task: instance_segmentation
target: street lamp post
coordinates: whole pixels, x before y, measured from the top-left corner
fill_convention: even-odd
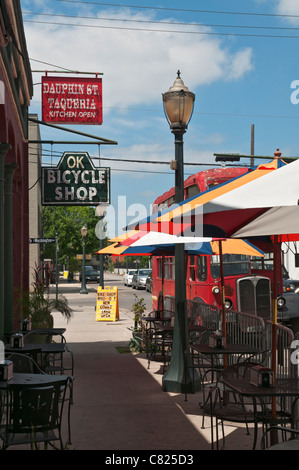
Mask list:
[[[87,233],[87,228],[84,226],[83,226],[80,231],[82,236],[83,242],[83,253],[82,272],[82,280],[80,294],[88,294],[88,292],[86,286],[86,281],[85,262],[85,256],[86,258],[85,249],[85,240]]]
[[[185,354],[189,341],[186,302],[186,280],[185,257],[185,249],[183,244],[177,244],[175,247],[175,311],[173,340],[172,357],[168,368],[163,377],[163,387],[165,391],[174,392],[184,392],[186,387],[188,391],[192,384],[188,366],[189,358]],[[175,161],[173,166],[175,170],[175,202],[179,203],[184,200],[184,172],[183,149],[183,136],[186,131],[193,112],[195,96],[184,84],[180,76],[180,71],[178,71],[177,77],[173,85],[167,92],[162,95],[165,114],[171,130],[175,137]]]
[[[97,236],[99,237],[100,241],[100,251],[102,250],[103,246],[103,239],[104,235],[103,220],[106,214],[106,206],[104,205],[100,205],[96,207],[96,211],[95,212],[96,214],[99,218],[99,228],[97,232]],[[101,254],[100,257],[99,261],[100,261],[99,265],[100,273],[99,285],[103,290],[104,286],[104,255]]]

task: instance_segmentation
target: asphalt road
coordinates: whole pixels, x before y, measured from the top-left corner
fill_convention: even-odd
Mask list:
[[[146,311],[148,312],[152,311],[152,295],[144,289],[140,290],[132,289],[132,287],[125,286],[123,280],[123,275],[105,273],[104,280],[104,286],[118,286],[118,291],[119,307],[128,310],[132,311],[133,305],[136,301],[135,295],[138,299],[143,298],[146,307]],[[76,310],[86,306],[96,305],[96,295],[98,284],[94,283],[88,283],[87,286],[88,294],[82,294],[79,298],[73,299],[70,298],[69,305]],[[58,289],[59,292],[79,292],[80,290],[81,283],[78,282],[68,283],[60,279]],[[55,293],[55,286],[51,285],[50,291],[53,296]]]

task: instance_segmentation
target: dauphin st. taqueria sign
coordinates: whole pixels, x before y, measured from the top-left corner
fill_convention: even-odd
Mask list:
[[[102,78],[90,78],[52,77],[46,76],[42,78],[42,120],[46,122],[53,122],[67,124],[78,124],[99,125],[103,123],[102,96]]]
[[[43,167],[42,172],[42,205],[86,205],[93,206],[102,203],[110,204],[110,168],[106,168],[102,167],[96,168],[87,152],[65,152],[62,157],[57,167]]]

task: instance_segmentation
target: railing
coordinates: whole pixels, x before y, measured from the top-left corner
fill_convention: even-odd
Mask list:
[[[292,362],[292,344],[294,340],[294,335],[292,331],[288,328],[278,323],[275,325],[276,331],[276,364],[273,366],[272,361],[271,357],[268,364],[271,369],[275,367],[276,373],[276,377],[283,378],[298,377],[298,366]],[[267,348],[272,352],[272,337],[273,325],[272,321],[268,320],[265,322],[266,342]]]
[[[227,341],[231,343],[238,344],[245,344],[253,347],[261,351],[265,351],[267,349],[265,341],[265,324],[263,318],[247,313],[235,311],[226,311],[226,329]]]
[[[221,323],[221,319],[220,310],[216,307],[211,305],[203,304],[195,301],[187,300],[187,311],[189,324],[199,324],[205,327],[214,331],[219,330]]]
[[[227,310],[225,313],[226,325],[226,337],[228,343],[241,344],[252,346],[263,353],[260,359],[266,359],[265,365],[272,368],[271,356],[272,350],[272,321],[264,319],[258,316],[252,314],[236,311]],[[294,353],[294,349],[299,348],[299,332],[294,336],[293,332],[288,328],[278,323],[276,326],[276,376],[284,378],[289,377],[299,377],[299,370],[297,362],[299,362],[299,349],[298,354]],[[187,311],[189,323],[193,324],[198,323],[213,331],[222,331],[222,311],[217,307],[212,305],[202,304],[196,301],[187,300]],[[167,308],[174,311],[174,298],[169,296],[166,299]]]

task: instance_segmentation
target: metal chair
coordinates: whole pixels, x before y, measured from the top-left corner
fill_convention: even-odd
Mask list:
[[[163,373],[167,363],[169,363],[172,345],[172,331],[162,331],[159,322],[154,321],[149,323],[146,330],[146,353],[148,361],[148,370],[150,367],[150,363],[157,355],[160,351],[162,357],[163,363]]]
[[[299,450],[299,440],[297,436],[299,435],[299,430],[276,425],[277,426],[269,426],[263,434],[261,440],[261,450]],[[268,435],[272,432],[276,433],[277,442],[273,445],[269,444]]]
[[[41,370],[38,364],[34,361],[30,355],[23,354],[19,353],[7,353],[5,358],[13,362],[13,369],[14,373],[19,373],[40,374],[47,375],[47,373]],[[72,405],[73,403],[73,378],[69,378],[69,385],[70,391],[69,396],[65,396],[65,400],[69,400]],[[70,410],[68,416],[68,429],[69,443],[71,443],[71,437],[70,414]],[[61,391],[63,397],[64,393],[64,386]],[[63,400],[61,396],[60,401]]]
[[[13,364],[13,371],[17,373],[30,373],[34,374],[39,373],[44,373],[36,362],[30,355],[19,353],[13,352],[15,353],[6,353],[6,359],[10,360]]]
[[[24,336],[24,343],[59,343],[64,343],[65,348],[65,352],[68,353],[68,363],[66,363],[65,357],[65,353],[57,353],[47,354],[45,360],[43,361],[44,365],[43,369],[48,373],[52,373],[69,374],[73,377],[74,373],[74,361],[73,352],[69,348],[67,344],[66,340],[60,329],[38,329],[30,331]]]
[[[254,411],[253,403],[249,400],[245,402],[243,398],[237,393],[226,388],[221,384],[210,388],[209,393],[209,403],[206,404],[205,408],[205,412],[210,414],[211,418],[211,440],[212,450],[214,450],[214,420],[215,418],[216,432],[216,449],[219,450],[219,436],[218,427],[220,422],[221,424],[223,444],[223,449],[225,446],[224,422],[231,422],[239,424],[241,423],[246,425],[247,435],[250,435],[249,431],[248,424],[254,424],[254,448],[256,443],[258,421]],[[242,377],[246,377],[250,372],[251,367],[258,364],[253,362],[246,361],[230,365],[222,371],[222,378]]]
[[[3,442],[2,449],[6,449],[11,446],[26,444],[33,446],[33,444],[38,448],[38,443],[51,444],[55,441],[59,441],[60,449],[64,449],[61,430],[64,405],[69,383],[71,379],[68,377],[54,382],[49,380],[48,382],[33,385],[29,384],[24,385],[9,384],[7,388],[6,399],[6,404],[3,408],[3,415],[5,422],[0,431],[0,437]]]
[[[259,402],[259,410],[257,410],[251,398],[244,398],[236,392],[229,389],[224,386],[218,386],[211,389],[209,393],[209,410],[211,417],[211,426],[212,450],[214,447],[213,422],[216,419],[216,428],[217,450],[219,447],[218,440],[219,442],[218,426],[220,421],[222,427],[223,447],[225,446],[224,422],[230,422],[246,424],[247,434],[250,435],[249,431],[248,424],[254,424],[254,432],[253,449],[255,449],[257,440],[258,428],[258,423],[262,424],[263,430],[273,423],[273,419],[271,411],[271,399],[265,400],[260,397]],[[241,378],[250,377],[251,368],[262,363],[258,362],[251,362],[249,359],[229,366],[223,370],[222,378]],[[280,409],[276,412],[275,424],[282,424],[291,423],[292,419],[291,414],[286,411],[282,400]]]

